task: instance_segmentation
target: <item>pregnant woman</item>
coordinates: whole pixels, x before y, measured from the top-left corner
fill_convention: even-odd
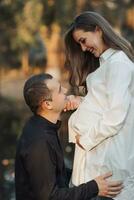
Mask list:
[[[69,141],[75,143],[75,152],[72,178],[72,182],[75,186],[86,182],[103,173],[112,171],[113,175],[111,179],[123,181],[124,187],[120,194],[112,198],[118,200],[130,200],[134,199],[134,52],[129,42],[117,34],[115,32],[111,26],[102,16],[97,13],[87,11],[76,17],[70,27],[65,36],[66,56],[66,64],[70,73],[70,84],[77,89],[81,86],[86,85],[87,91],[86,95],[76,110],[71,116],[69,120]],[[75,104],[80,98],[76,96],[70,96],[70,101],[66,106],[66,110],[72,109],[75,100]],[[95,197],[100,200],[106,199],[103,197]]]

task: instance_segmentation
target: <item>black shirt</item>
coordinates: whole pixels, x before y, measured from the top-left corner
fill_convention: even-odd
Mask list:
[[[16,196],[16,200],[77,200],[88,200],[92,197],[96,196],[98,192],[98,188],[97,184],[94,180],[87,183],[88,184],[83,184],[77,187],[69,188],[66,182],[65,165],[64,166],[63,154],[57,133],[58,127],[58,123],[54,124],[40,116],[36,115],[31,117],[24,127],[23,132],[19,140],[17,148],[15,164],[15,180]]]

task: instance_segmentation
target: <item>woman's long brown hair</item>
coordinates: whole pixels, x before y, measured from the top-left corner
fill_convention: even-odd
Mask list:
[[[95,31],[96,27],[99,27],[102,31],[103,35],[102,36],[105,44],[110,48],[121,50],[134,62],[134,51],[130,44],[127,40],[115,33],[115,32],[109,23],[99,14],[94,12],[90,12],[86,11],[75,18],[74,22],[71,25],[68,31],[66,32],[65,37],[65,49],[66,57],[65,66],[69,71],[70,75],[69,80],[71,86],[76,88],[76,91],[78,91],[79,86],[85,86],[85,84],[86,78],[89,73],[91,73],[96,70],[99,66],[99,58],[97,58],[92,54],[89,52],[83,52],[81,49],[80,45],[74,40],[73,36],[73,32],[76,30],[93,31],[91,32]]]

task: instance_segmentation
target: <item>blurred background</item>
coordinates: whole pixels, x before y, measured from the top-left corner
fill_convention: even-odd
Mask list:
[[[27,106],[25,105],[22,92],[24,83],[27,78],[33,74],[36,74],[40,72],[48,72],[61,81],[63,85],[69,88],[67,72],[64,68],[64,34],[74,17],[81,12],[87,10],[99,12],[110,22],[116,31],[130,41],[134,47],[134,0],[0,0],[0,200],[15,200],[14,191],[14,162],[16,143],[25,122],[30,115],[31,114]],[[62,118],[63,122],[59,133],[64,152],[66,165],[70,170],[72,167],[72,162],[74,146],[67,143],[67,121],[71,113],[62,113]]]

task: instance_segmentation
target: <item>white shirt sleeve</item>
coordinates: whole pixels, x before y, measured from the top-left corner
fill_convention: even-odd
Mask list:
[[[110,63],[108,67],[108,71],[106,79],[106,92],[108,104],[108,106],[104,112],[102,114],[101,120],[100,118],[93,127],[89,129],[87,134],[81,136],[79,141],[82,146],[83,146],[85,150],[89,151],[107,138],[111,137],[117,134],[122,127],[128,112],[131,97],[129,89],[129,86],[132,78],[131,77],[132,75],[130,66],[126,63],[115,61],[111,63]]]

